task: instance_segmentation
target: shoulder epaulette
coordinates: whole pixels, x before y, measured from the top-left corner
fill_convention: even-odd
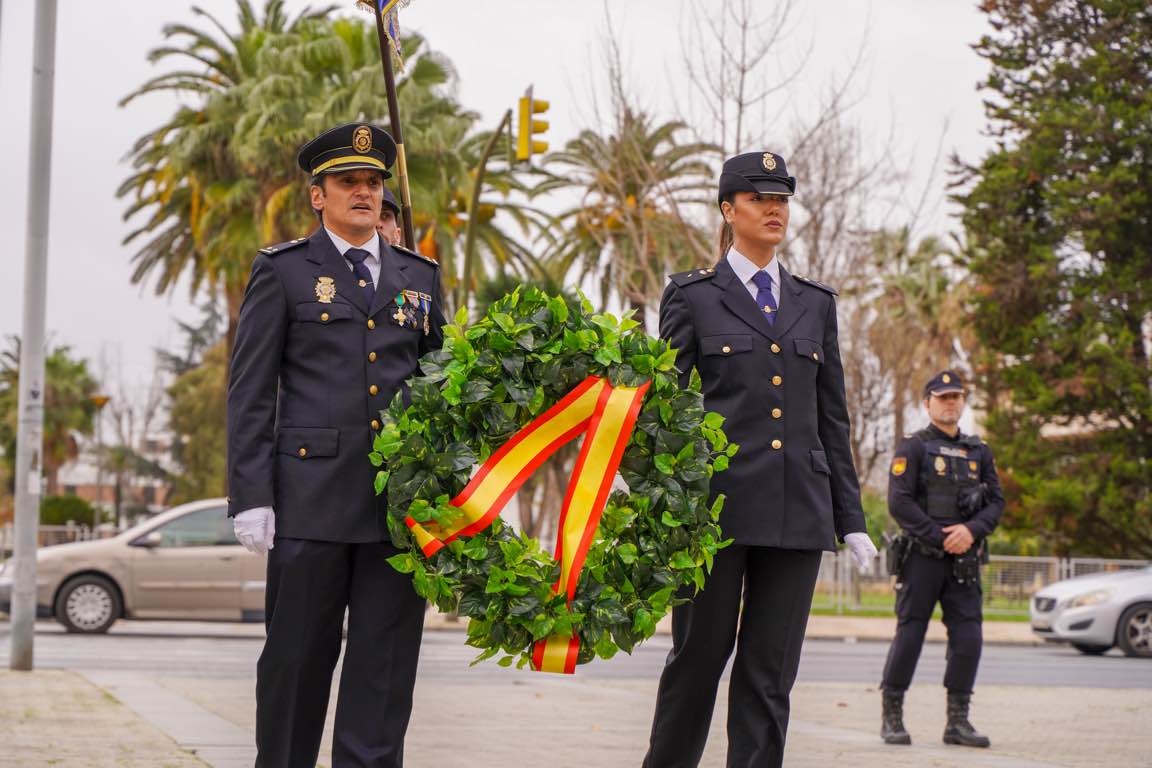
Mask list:
[[[440,265],[437,261],[402,246],[396,245],[390,245],[394,250],[400,253],[420,260],[438,268]]]
[[[300,246],[307,242],[307,238],[298,238],[293,240],[277,244],[264,247],[259,249],[259,253],[270,256],[275,255]]]
[[[961,443],[975,447],[979,447],[985,444],[983,440],[977,435],[969,434],[963,436],[960,441]]]
[[[710,279],[715,276],[715,269],[711,268],[702,268],[670,275],[669,279],[678,286],[686,286],[706,279]]]
[[[796,280],[820,289],[834,296],[838,295],[838,291],[832,287],[810,278],[798,275],[792,275]]]

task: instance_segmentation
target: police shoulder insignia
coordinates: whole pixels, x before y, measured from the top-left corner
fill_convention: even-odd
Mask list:
[[[905,473],[907,465],[907,461],[906,457],[898,456],[893,459],[891,470],[893,476],[901,476]]]
[[[807,285],[810,285],[826,292],[834,296],[838,295],[838,291],[832,287],[810,278],[798,275],[792,275],[793,278]]]
[[[322,303],[331,303],[336,294],[336,290],[333,278],[328,276],[319,276],[314,287],[314,291],[318,301]]]
[[[715,268],[701,268],[693,270],[670,275],[669,278],[672,282],[681,287],[707,279],[710,279],[715,276]]]
[[[276,255],[300,246],[307,242],[307,238],[298,238],[293,240],[265,247],[259,249],[259,253],[268,256]]]
[[[440,266],[438,262],[417,252],[398,245],[390,245],[394,250],[404,255],[412,257],[438,268]]]

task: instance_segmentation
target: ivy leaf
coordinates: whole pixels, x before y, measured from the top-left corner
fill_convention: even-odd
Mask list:
[[[374,488],[377,495],[381,494],[386,486],[390,473],[384,470],[378,470],[374,479]]]
[[[658,471],[666,475],[671,476],[675,473],[676,458],[670,454],[663,453],[655,456],[653,460]]]

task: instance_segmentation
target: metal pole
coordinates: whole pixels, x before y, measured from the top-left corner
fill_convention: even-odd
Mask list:
[[[376,24],[389,112],[391,133],[397,147],[396,174],[400,195],[401,218],[404,246],[409,249],[415,251],[416,247],[405,149],[391,52],[383,14],[376,12]]]
[[[28,208],[23,303],[23,322],[19,382],[18,421],[15,491],[14,584],[12,598],[10,668],[14,670],[32,670],[34,627],[36,613],[36,552],[41,492],[45,357],[44,346],[48,231],[57,0],[38,0],[35,12],[30,150],[29,155]]]
[[[463,274],[457,306],[468,307],[471,291],[472,274],[475,257],[475,239],[480,200],[487,163],[498,141],[502,136],[506,126],[510,124],[512,114],[511,110],[507,110],[497,128],[486,144],[476,170],[469,204],[465,238]]]

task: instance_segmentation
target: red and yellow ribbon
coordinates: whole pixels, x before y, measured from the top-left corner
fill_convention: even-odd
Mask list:
[[[553,591],[573,599],[583,563],[597,527],[624,450],[630,438],[648,383],[638,387],[613,387],[605,378],[590,376],[554,406],[518,432],[482,465],[477,473],[456,498],[449,502],[462,513],[450,524],[418,523],[410,517],[406,521],[424,554],[430,556],[456,537],[472,535],[487,528],[527,478],[559,448],[581,434],[587,433],[571,477],[561,513],[556,552],[562,571]],[[532,663],[536,670],[573,673],[580,644],[575,636],[554,635],[536,643]]]

